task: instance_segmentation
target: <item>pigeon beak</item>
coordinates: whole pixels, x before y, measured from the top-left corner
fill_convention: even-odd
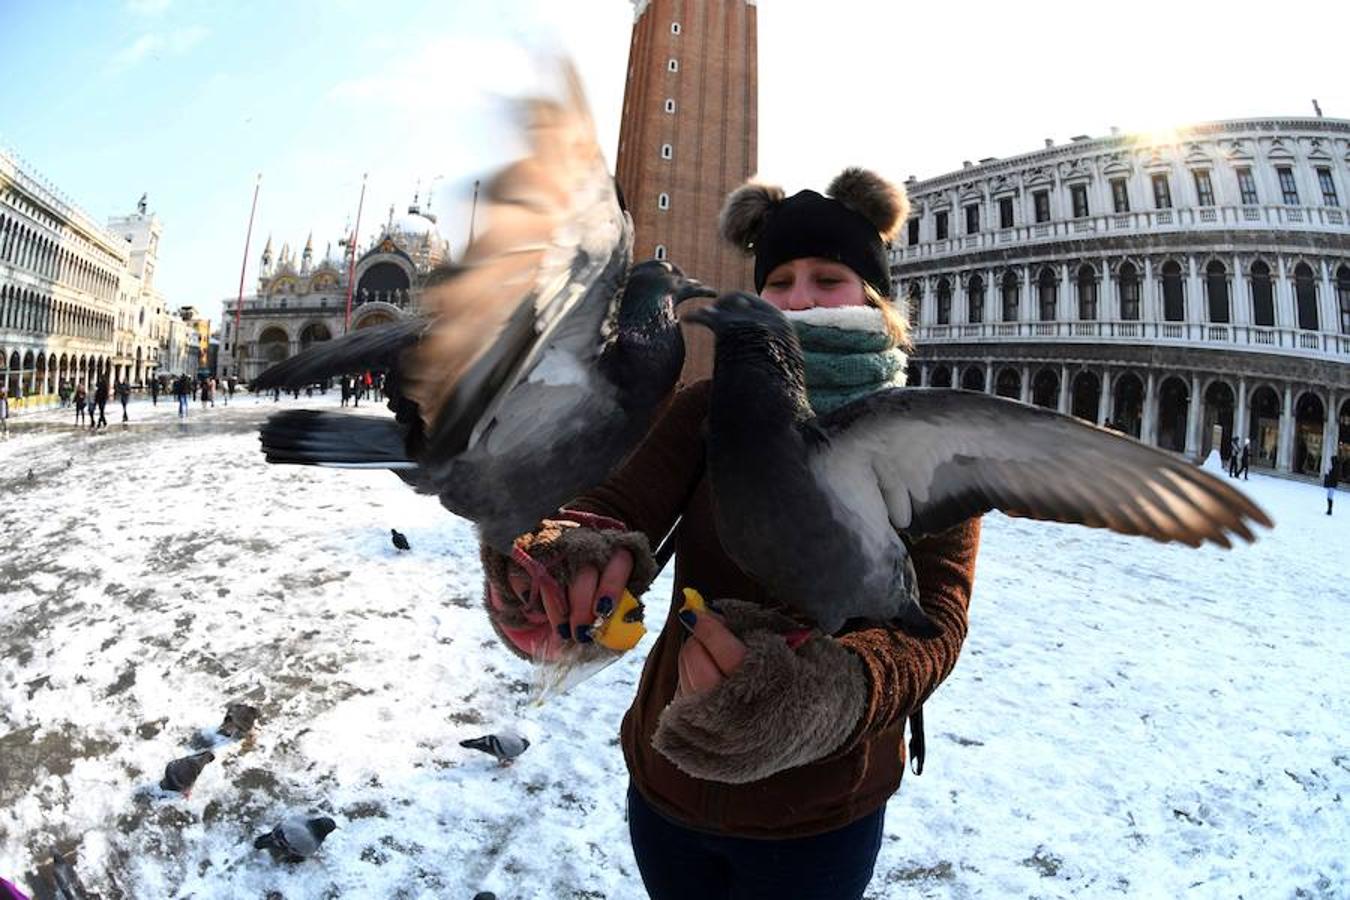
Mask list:
[[[714,298],[718,296],[716,291],[700,282],[694,280],[690,280],[677,291],[674,304],[677,308],[686,301],[701,298]]]
[[[702,308],[697,308],[681,314],[680,321],[703,326],[715,332],[719,317],[717,312],[712,306]]]

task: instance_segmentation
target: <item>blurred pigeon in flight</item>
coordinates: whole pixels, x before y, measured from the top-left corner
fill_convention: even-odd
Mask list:
[[[279,824],[270,832],[255,839],[254,844],[255,849],[267,849],[275,861],[298,863],[313,856],[329,834],[337,828],[333,819],[328,817],[307,818],[297,816],[288,818]]]
[[[252,730],[259,716],[258,708],[242,703],[232,703],[227,706],[226,714],[222,723],[217,730],[218,734],[231,739],[239,739]]]
[[[817,418],[808,404],[800,345],[785,315],[764,300],[749,294],[729,294],[685,319],[710,328],[715,336],[715,364],[708,423],[708,462],[719,538],[733,560],[793,610],[806,615],[826,633],[834,633],[848,618],[897,619],[915,635],[931,635],[934,628],[922,612],[906,541],[941,532],[970,517],[997,509],[1014,516],[1078,524],[1196,546],[1207,541],[1230,547],[1229,532],[1254,541],[1248,521],[1271,527],[1271,519],[1243,494],[1200,469],[1149,446],[1064,415],[985,394],[958,390],[897,388],[875,392]]]
[[[162,790],[181,792],[185,798],[189,796],[192,787],[206,765],[215,759],[215,755],[208,750],[173,760],[166,765],[164,777],[159,784]]]
[[[673,309],[683,300],[714,295],[666,261],[648,261],[632,267],[632,225],[604,162],[576,75],[568,66],[564,100],[536,99],[528,103],[527,156],[500,171],[485,188],[487,226],[468,247],[459,266],[433,271],[422,293],[422,314],[414,319],[359,331],[307,350],[263,373],[256,383],[260,389],[312,382],[337,373],[365,369],[384,371],[394,419],[290,410],[272,416],[260,432],[268,462],[391,469],[420,492],[437,495],[445,508],[476,523],[485,542],[503,554],[511,553],[513,539],[607,476],[641,439],[682,368],[684,347]],[[541,565],[515,554],[535,577],[544,574]]]
[[[477,750],[489,754],[503,764],[508,764],[525,752],[530,745],[529,740],[509,730],[476,738],[460,741],[460,747]]]
[[[400,551],[410,551],[411,547],[405,535],[395,529],[391,529],[391,539],[394,547]]]

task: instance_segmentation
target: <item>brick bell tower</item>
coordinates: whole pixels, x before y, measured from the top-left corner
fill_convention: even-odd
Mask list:
[[[753,263],[721,239],[716,225],[724,197],[757,171],[757,12],[754,0],[633,0],[635,9],[615,173],[635,225],[634,260],[665,258],[720,292],[753,289]],[[702,328],[686,329],[687,359],[685,383],[711,372],[711,336]]]

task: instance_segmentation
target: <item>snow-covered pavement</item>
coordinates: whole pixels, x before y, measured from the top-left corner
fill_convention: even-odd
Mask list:
[[[84,882],[107,898],[465,898],[489,889],[502,898],[642,898],[624,821],[625,770],[615,736],[649,643],[542,709],[524,705],[530,668],[498,647],[479,607],[480,573],[471,529],[386,473],[267,467],[257,450],[256,423],[276,404],[245,396],[177,422],[172,399],[132,404],[132,421],[95,434],[71,428],[66,409],[16,418],[0,453],[0,872],[35,892],[39,866],[54,850],[75,850]],[[1255,475],[1244,486],[1279,524],[1252,547],[1191,549],[990,515],[986,520],[968,641],[958,668],[927,706],[928,764],[888,805],[886,838],[869,897],[1349,897],[1350,797],[1350,578],[1350,492],[1328,518],[1320,487]],[[155,786],[167,761],[201,744],[234,699],[257,704],[264,718],[251,738],[219,746],[189,799],[163,797]],[[292,811],[332,815],[340,826],[312,862],[280,868],[251,847],[252,838]],[[457,742],[511,724],[533,741],[528,753],[507,769]],[[650,593],[649,624],[663,620],[669,576]],[[414,551],[399,556],[389,544],[390,526],[407,534]],[[279,405],[337,406],[334,394]]]

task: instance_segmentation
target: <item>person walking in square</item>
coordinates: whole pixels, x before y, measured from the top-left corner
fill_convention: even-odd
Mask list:
[[[157,402],[160,390],[158,377],[156,376],[149,379],[149,389],[152,400],[152,405],[157,407]]]
[[[1250,438],[1243,440],[1240,456],[1240,463],[1239,470],[1236,477],[1240,477],[1244,480],[1248,480],[1248,472],[1251,454],[1250,447]]]
[[[178,404],[178,416],[181,418],[186,418],[188,414],[189,390],[188,380],[186,375],[179,375],[174,382],[174,394]]]
[[[1339,470],[1339,462],[1334,456],[1329,464],[1323,480],[1323,485],[1326,490],[1326,500],[1327,504],[1326,515],[1330,517],[1333,513],[1333,506],[1335,494],[1339,480],[1338,474]]]
[[[94,400],[98,411],[98,421],[96,426],[92,412],[90,416],[90,428],[107,426],[105,410],[110,394],[110,387],[106,378],[100,378],[96,387]]]
[[[8,435],[8,429],[9,407],[7,387],[0,385],[0,434]]]
[[[130,397],[130,385],[125,379],[117,385],[116,390],[117,398],[122,407],[122,422],[125,423],[129,421],[127,408]]]
[[[87,400],[87,391],[84,383],[80,382],[75,390],[74,399],[76,414],[75,425],[83,425]]]

